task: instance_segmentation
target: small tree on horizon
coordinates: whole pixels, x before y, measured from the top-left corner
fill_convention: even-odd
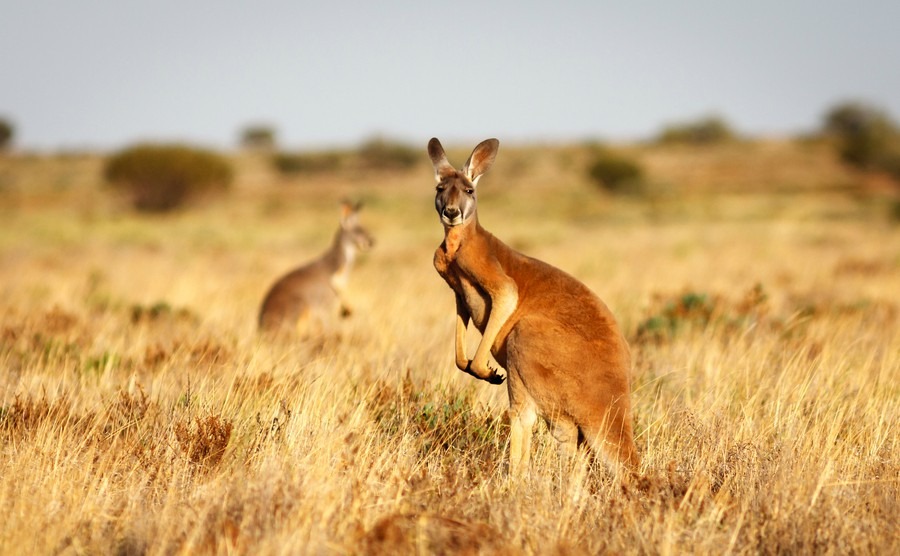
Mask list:
[[[246,149],[259,150],[274,150],[277,145],[277,133],[273,126],[261,124],[254,124],[246,127],[241,131],[240,142],[241,146]]]
[[[0,151],[8,149],[12,144],[15,131],[13,124],[7,118],[0,117]]]
[[[694,121],[666,125],[656,140],[661,143],[677,143],[701,145],[707,145],[732,141],[738,136],[725,119],[714,115],[701,118]]]
[[[885,111],[870,104],[858,101],[847,101],[834,106],[824,115],[823,130],[826,135],[835,138],[839,154],[843,161],[858,168],[878,169],[885,165],[885,161],[896,157],[900,152],[897,146],[900,135],[894,123]]]

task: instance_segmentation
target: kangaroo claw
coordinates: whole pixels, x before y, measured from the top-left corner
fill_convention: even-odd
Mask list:
[[[506,376],[498,373],[498,369],[493,368],[489,364],[487,367],[490,372],[487,376],[481,376],[472,369],[472,360],[469,360],[464,370],[468,374],[474,377],[492,384],[498,385],[503,383],[506,379]]]

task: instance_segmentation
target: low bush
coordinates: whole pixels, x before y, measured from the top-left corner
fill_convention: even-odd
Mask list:
[[[294,153],[278,153],[272,156],[272,163],[276,170],[283,175],[314,174],[336,172],[342,168],[344,157],[339,151],[324,151],[322,152]]]
[[[702,292],[687,291],[673,296],[657,296],[647,317],[639,323],[636,332],[631,341],[636,344],[659,343],[665,342],[688,330],[701,330],[713,324],[727,330],[742,332],[762,323],[769,314],[768,294],[761,284],[756,284],[745,292],[738,301],[730,301],[718,295],[712,295]]]
[[[370,170],[405,170],[414,167],[424,158],[420,150],[399,142],[377,137],[363,143],[358,150],[359,161],[362,168]]]
[[[612,193],[621,194],[632,194],[641,193],[644,189],[643,185],[644,171],[639,162],[625,155],[604,148],[600,148],[595,150],[589,162],[587,171],[590,178],[600,187]]]
[[[702,145],[721,143],[734,140],[737,136],[729,124],[722,118],[715,116],[710,116],[695,121],[670,125],[664,128],[656,140],[660,143],[676,143]]]
[[[277,143],[276,138],[277,134],[275,129],[266,125],[251,125],[242,130],[240,138],[240,143],[243,148],[257,150],[271,150],[275,148]]]
[[[900,130],[887,113],[873,106],[860,102],[845,102],[832,108],[824,117],[823,133],[834,140],[839,155],[842,161],[852,166],[866,170],[884,171],[900,182]]]
[[[364,142],[355,150],[336,150],[287,153],[283,152],[275,154],[272,158],[273,167],[283,175],[309,175],[350,171],[402,171],[410,169],[420,163],[423,156],[420,151],[402,143],[378,137]]]
[[[14,135],[14,127],[11,122],[4,118],[0,118],[0,152],[10,147],[12,143]]]
[[[134,207],[138,210],[149,212],[164,212],[177,208],[192,198],[226,189],[233,179],[233,171],[228,161],[220,155],[208,150],[182,145],[141,144],[127,148],[111,156],[105,167],[105,178],[115,188],[128,194]]]
[[[233,428],[232,422],[217,415],[208,415],[204,418],[195,417],[193,421],[185,420],[180,420],[175,423],[174,428],[175,435],[182,453],[191,463],[200,465],[208,468],[216,466],[221,460],[230,441]]]

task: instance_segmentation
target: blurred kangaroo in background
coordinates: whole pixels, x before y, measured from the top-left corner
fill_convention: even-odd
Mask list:
[[[544,418],[564,454],[573,454],[580,442],[585,442],[595,454],[600,455],[616,470],[622,467],[635,471],[640,461],[633,441],[629,378],[631,363],[628,346],[610,309],[587,287],[564,271],[515,251],[480,226],[477,215],[476,183],[494,162],[500,144],[496,139],[485,140],[476,147],[460,172],[449,163],[440,142],[434,137],[427,145],[437,181],[435,203],[446,236],[434,256],[434,266],[455,293],[456,307],[455,361],[460,370],[495,385],[507,381],[510,424],[510,473],[515,476],[528,467],[533,426],[538,416]],[[466,331],[471,319],[483,336],[471,361],[466,354]],[[505,377],[489,363],[490,354],[506,371]]]
[[[375,241],[368,231],[360,225],[358,215],[362,203],[353,204],[346,201],[341,204],[340,224],[331,247],[320,257],[290,272],[275,282],[266,295],[259,313],[259,328],[264,331],[302,331],[310,326],[321,325],[340,311],[341,316],[349,316],[352,311],[344,296],[344,290],[357,253],[371,248]]]

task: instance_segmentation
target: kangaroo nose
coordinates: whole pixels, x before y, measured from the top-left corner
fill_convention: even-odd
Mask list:
[[[445,207],[444,211],[444,215],[451,219],[459,216],[460,214],[460,210],[456,207]]]

